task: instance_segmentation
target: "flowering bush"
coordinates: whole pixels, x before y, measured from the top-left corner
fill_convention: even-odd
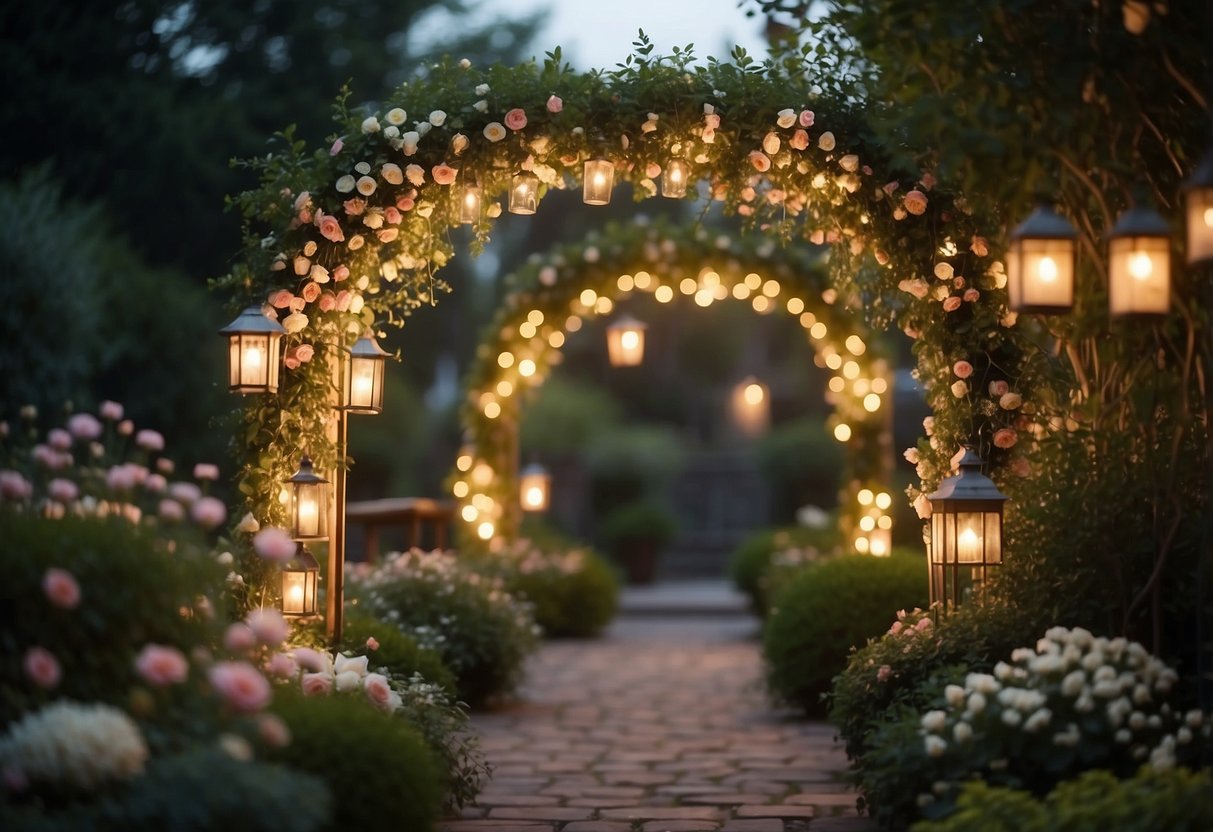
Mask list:
[[[998,662],[992,674],[968,673],[961,684],[950,684],[944,689],[942,706],[879,729],[860,776],[867,796],[885,815],[907,817],[918,811],[935,818],[949,813],[962,783],[978,777],[990,784],[1025,789],[1042,796],[1059,782],[1091,768],[1105,768],[1124,778],[1144,763],[1161,772],[1181,762],[1199,761],[1210,736],[1210,722],[1201,711],[1180,712],[1171,705],[1178,674],[1135,642],[1095,637],[1085,629],[1051,628],[1035,647],[1013,650],[1009,662]]]
[[[885,559],[856,555],[829,559],[798,571],[774,598],[763,636],[769,687],[777,697],[814,715],[823,712],[821,697],[829,690],[831,679],[845,667],[850,650],[878,633],[886,616],[896,609],[926,603],[927,577],[921,557],[895,555]]]
[[[83,705],[61,699],[37,711],[30,712],[13,724],[0,740],[0,768],[11,777],[35,785],[46,784],[89,791],[111,782],[128,780],[144,772],[149,753],[141,730],[125,712],[111,706],[99,704]]]
[[[540,544],[523,537],[507,543],[502,549],[481,555],[475,567],[481,571],[500,576],[506,590],[531,604],[536,622],[548,637],[586,637],[598,634],[614,617],[618,599],[618,580],[610,567],[597,553],[585,546],[559,546],[548,542]]]
[[[439,652],[456,675],[460,698],[475,705],[512,690],[521,676],[524,658],[536,645],[539,633],[529,605],[507,592],[500,577],[486,577],[461,564],[452,553],[412,551],[388,555],[380,565],[359,564],[351,567],[349,589],[353,602]]]
[[[730,565],[730,576],[740,591],[749,596],[751,612],[765,618],[769,611],[769,601],[774,592],[795,570],[841,552],[837,529],[832,524],[824,528],[810,528],[798,526],[759,532],[744,540],[733,554]]]

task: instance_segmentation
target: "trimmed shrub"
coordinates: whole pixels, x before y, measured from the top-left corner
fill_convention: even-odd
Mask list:
[[[272,710],[285,720],[292,734],[291,745],[273,752],[274,758],[323,780],[339,801],[332,822],[323,828],[329,830],[390,828],[422,831],[431,829],[438,818],[443,799],[443,772],[420,734],[408,722],[376,710],[354,696],[308,697],[284,689],[277,691]]]
[[[402,631],[398,626],[375,617],[366,611],[354,608],[344,621],[342,650],[368,656],[371,667],[386,672],[400,679],[408,679],[415,674],[453,694],[457,691],[457,679],[438,651],[421,645],[418,640]],[[373,637],[378,643],[377,650],[369,650],[367,646],[368,639]]]
[[[1092,771],[1058,785],[1043,802],[1031,792],[994,787],[980,781],[966,784],[958,800],[957,811],[944,820],[920,822],[913,827],[914,832],[1110,832],[1206,832],[1213,827],[1213,778],[1208,770],[1196,772],[1181,767],[1159,772],[1144,766],[1134,777],[1120,781],[1108,771]]]
[[[388,555],[379,566],[362,565],[350,572],[349,595],[372,615],[397,626],[424,646],[436,650],[456,676],[459,697],[474,705],[512,691],[521,677],[524,660],[536,645],[539,633],[529,605],[507,592],[501,578],[481,575],[459,561],[450,553],[413,551]]]
[[[768,684],[774,696],[813,715],[823,714],[822,696],[829,690],[831,679],[845,667],[851,649],[883,631],[889,616],[898,609],[926,604],[928,591],[926,570],[921,558],[897,556],[884,558],[855,555],[831,559],[799,571],[775,597],[764,630],[764,652],[768,665]]]
[[[811,563],[828,554],[835,554],[839,548],[840,539],[837,528],[832,525],[822,528],[810,528],[802,526],[763,530],[752,535],[742,542],[732,556],[729,569],[731,578],[738,589],[749,597],[751,612],[764,618],[769,610],[770,583],[769,572],[774,562],[777,566],[790,568]]]

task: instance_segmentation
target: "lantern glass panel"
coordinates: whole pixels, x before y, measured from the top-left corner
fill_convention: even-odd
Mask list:
[[[327,537],[327,483],[293,483],[291,513],[293,521],[293,537],[298,540],[322,539]]]
[[[282,611],[285,616],[299,617],[316,615],[318,608],[318,565],[315,560],[305,548],[301,547],[295,559],[284,568],[282,575]]]
[[[538,179],[536,175],[526,172],[514,175],[509,196],[508,209],[510,213],[522,215],[532,215],[537,211],[538,193]]]
[[[266,317],[260,307],[252,306],[247,308],[230,324],[221,331],[229,340],[229,387],[232,392],[245,393],[275,393],[278,386],[280,361],[279,351],[283,330],[280,324]]]
[[[1132,237],[1114,237],[1109,244],[1110,271],[1109,276],[1109,292],[1110,314],[1114,316],[1141,314],[1148,315],[1163,315],[1168,312],[1170,301],[1170,239],[1163,237],[1148,236]]]
[[[1187,259],[1188,265],[1213,260],[1213,186],[1193,187],[1187,192],[1186,201]]]
[[[1018,311],[1030,312],[1065,311],[1073,306],[1075,248],[1073,241],[1064,239],[1025,238],[1014,243],[1008,253],[1008,289],[1012,308]]]
[[[457,196],[459,220],[461,224],[474,224],[480,220],[482,201],[482,189],[476,185],[469,185],[462,189]]]
[[[690,176],[690,167],[685,161],[678,159],[672,159],[667,164],[662,179],[662,196],[669,198],[681,198],[685,197]]]
[[[608,329],[608,355],[611,366],[637,366],[643,363],[646,325],[628,317],[612,324]]]
[[[588,205],[600,206],[609,204],[613,188],[615,169],[613,163],[604,159],[586,160],[584,167],[583,200]]]
[[[382,411],[384,360],[380,358],[362,357],[352,357],[350,361],[346,402],[347,408],[353,411],[376,413]]]
[[[533,512],[542,512],[548,509],[550,501],[550,475],[542,468],[538,466],[529,466],[523,472],[520,478],[520,503],[524,511]]]

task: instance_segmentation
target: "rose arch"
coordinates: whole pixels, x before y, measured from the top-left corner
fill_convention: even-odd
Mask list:
[[[831,370],[826,399],[835,408],[829,424],[834,437],[846,448],[839,524],[856,551],[888,555],[892,523],[888,485],[892,454],[889,417],[892,388],[890,365],[879,340],[858,313],[844,308],[828,277],[822,251],[806,246],[781,247],[759,237],[642,221],[611,227],[577,245],[560,247],[511,275],[508,292],[471,369],[463,418],[467,438],[451,483],[470,537],[488,541],[518,533],[518,432],[525,393],[540,386],[561,359],[566,337],[596,317],[609,316],[619,302],[633,295],[646,295],[661,304],[693,299],[700,308],[730,300],[751,306],[757,314],[788,314],[799,322],[820,366]]]
[[[276,393],[248,397],[235,443],[244,461],[237,480],[249,512],[260,524],[284,524],[283,484],[306,451],[322,471],[349,464],[334,429],[335,367],[362,333],[401,325],[407,315],[448,291],[439,271],[457,251],[450,229],[469,223],[477,249],[506,205],[516,213],[531,213],[549,190],[606,184],[586,202],[609,200],[611,186],[628,182],[637,199],[680,194],[738,216],[755,252],[801,240],[827,246],[828,288],[800,296],[811,314],[831,316],[833,308],[859,310],[875,328],[895,324],[917,339],[918,376],[935,414],[932,436],[913,451],[924,490],[930,490],[951,467],[952,451],[964,442],[977,442],[996,476],[1020,455],[1013,438],[1034,426],[1023,413],[1001,409],[984,391],[995,382],[1018,390],[1030,402],[1037,332],[1013,327],[996,250],[958,193],[937,189],[932,174],[897,164],[885,149],[870,142],[860,98],[845,72],[808,54],[758,64],[738,50],[729,64],[712,60],[698,66],[688,52],[658,58],[645,42],[617,70],[576,73],[554,52],[541,64],[481,69],[465,61],[440,63],[398,89],[375,111],[350,112],[345,94],[337,102],[338,133],[322,149],[310,150],[288,130],[281,134],[279,150],[246,163],[260,174],[261,184],[235,198],[247,230],[244,253],[217,286],[241,305],[258,305],[285,328],[282,380]],[[619,271],[586,276],[602,282],[592,291],[609,302],[623,273],[635,277],[644,265],[619,265]],[[878,380],[859,355],[849,354],[871,384]],[[738,277],[708,258],[725,286]],[[847,393],[837,418],[845,419],[855,397]],[[848,356],[845,341],[832,345],[836,356]],[[820,304],[822,291],[834,293],[835,304]],[[967,381],[952,375],[956,366],[967,366]]]

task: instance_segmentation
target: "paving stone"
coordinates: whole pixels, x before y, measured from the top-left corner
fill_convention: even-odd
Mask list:
[[[815,816],[813,806],[803,806],[782,804],[774,805],[744,805],[737,808],[736,812],[737,818],[811,818]]]
[[[732,793],[725,791],[714,793],[709,793],[694,795],[689,795],[682,798],[682,803],[698,805],[715,805],[719,806],[770,803],[770,795]]]
[[[784,832],[784,825],[782,820],[773,818],[763,818],[761,819],[736,819],[728,821],[719,832]]]
[[[557,821],[587,820],[591,818],[594,813],[592,809],[565,807],[553,807],[533,806],[531,807],[505,807],[492,809],[489,814],[489,819],[514,820]]]
[[[630,823],[614,821],[575,821],[564,826],[561,832],[629,832],[632,828]]]
[[[877,832],[881,829],[874,819],[866,817],[840,817],[838,818],[824,818],[813,820],[811,824],[811,832]]]
[[[490,793],[480,795],[477,801],[480,805],[488,807],[535,806],[552,806],[557,805],[559,801],[556,797],[532,794],[498,794]]]
[[[660,807],[634,806],[626,808],[607,809],[601,812],[602,817],[608,819],[631,820],[718,820],[722,814],[719,809],[707,807]]]
[[[643,832],[713,832],[719,828],[719,824],[713,821],[693,820],[660,820],[658,821],[650,821],[643,824]]]

